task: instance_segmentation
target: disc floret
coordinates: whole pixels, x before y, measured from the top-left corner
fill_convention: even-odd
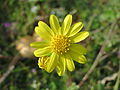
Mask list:
[[[70,41],[67,36],[59,35],[57,35],[53,37],[51,42],[51,46],[52,50],[58,54],[62,54],[67,52],[69,50],[70,42]]]

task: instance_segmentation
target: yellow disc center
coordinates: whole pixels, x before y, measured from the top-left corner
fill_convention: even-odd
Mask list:
[[[53,37],[51,42],[51,46],[54,52],[59,53],[57,54],[62,54],[67,52],[69,50],[70,42],[69,44],[70,40],[68,38],[62,35],[58,35]]]

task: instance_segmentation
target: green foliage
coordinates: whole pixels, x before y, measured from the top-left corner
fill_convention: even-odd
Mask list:
[[[48,23],[48,18],[50,14],[56,14],[59,18],[59,19],[61,23],[65,15],[69,13],[73,15],[73,23],[80,21],[84,22],[84,30],[88,30],[90,32],[90,36],[89,37],[85,42],[81,42],[81,44],[84,44],[88,50],[88,52],[86,56],[88,60],[88,62],[84,65],[82,65],[75,62],[76,68],[75,72],[67,73],[64,76],[60,77],[55,73],[53,72],[49,74],[43,70],[39,69],[37,65],[37,60],[34,58],[26,58],[21,56],[21,57],[15,68],[10,74],[0,85],[0,90],[36,90],[92,90],[116,90],[120,89],[120,81],[118,76],[114,80],[106,81],[104,84],[100,82],[106,77],[118,72],[120,68],[118,67],[120,63],[120,47],[120,25],[120,0],[64,0],[60,0],[62,1],[56,0],[0,0],[0,56],[0,79],[4,73],[8,70],[9,62],[10,64],[11,60],[19,51],[16,50],[16,41],[25,36],[32,35],[33,35],[34,29],[34,28],[39,20],[42,20]],[[82,79],[84,75],[88,72],[90,68],[93,64],[94,63],[99,51],[104,44],[105,43],[106,43],[103,55],[108,57],[104,58],[102,57],[99,59],[103,59],[94,70],[91,74],[88,79],[83,85],[84,86],[79,87],[79,83]],[[109,38],[108,39],[108,34],[111,30],[112,32]],[[112,29],[112,26],[115,22],[115,25]],[[6,24],[10,24],[7,27]],[[112,51],[117,50],[114,52]]]

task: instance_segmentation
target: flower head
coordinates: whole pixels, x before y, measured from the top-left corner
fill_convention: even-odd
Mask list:
[[[74,62],[72,61],[75,61],[82,64],[86,63],[86,59],[84,55],[86,54],[86,48],[79,44],[75,44],[83,40],[87,37],[88,37],[89,33],[87,31],[79,32],[82,28],[83,27],[83,23],[81,22],[76,23],[71,26],[72,22],[72,15],[67,15],[64,20],[62,26],[60,26],[59,22],[56,16],[55,15],[51,15],[50,18],[50,28],[48,25],[41,21],[38,22],[38,26],[35,27],[35,32],[44,40],[41,42],[35,42],[31,43],[31,47],[38,49],[34,51],[34,55],[37,57],[39,57],[38,63],[39,67],[47,71],[48,72],[52,72],[55,68],[59,76],[63,75],[67,68],[69,71],[73,71],[75,68]]]

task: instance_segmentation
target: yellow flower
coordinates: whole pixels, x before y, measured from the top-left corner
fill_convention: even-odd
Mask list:
[[[64,20],[62,26],[60,26],[59,22],[56,16],[55,15],[51,15],[50,18],[50,28],[48,25],[41,21],[38,22],[38,26],[35,27],[35,32],[44,40],[41,42],[35,42],[31,43],[31,47],[38,49],[34,51],[34,55],[37,57],[40,57],[38,61],[38,63],[39,67],[47,71],[48,72],[52,72],[55,68],[59,76],[63,75],[67,68],[69,71],[73,71],[75,68],[73,60],[77,62],[82,64],[86,63],[86,59],[84,55],[86,54],[86,48],[79,44],[74,44],[84,40],[87,36],[88,38],[89,33],[87,31],[79,32],[83,27],[83,23],[81,22],[79,22],[71,26],[72,22],[72,15],[67,15]]]

